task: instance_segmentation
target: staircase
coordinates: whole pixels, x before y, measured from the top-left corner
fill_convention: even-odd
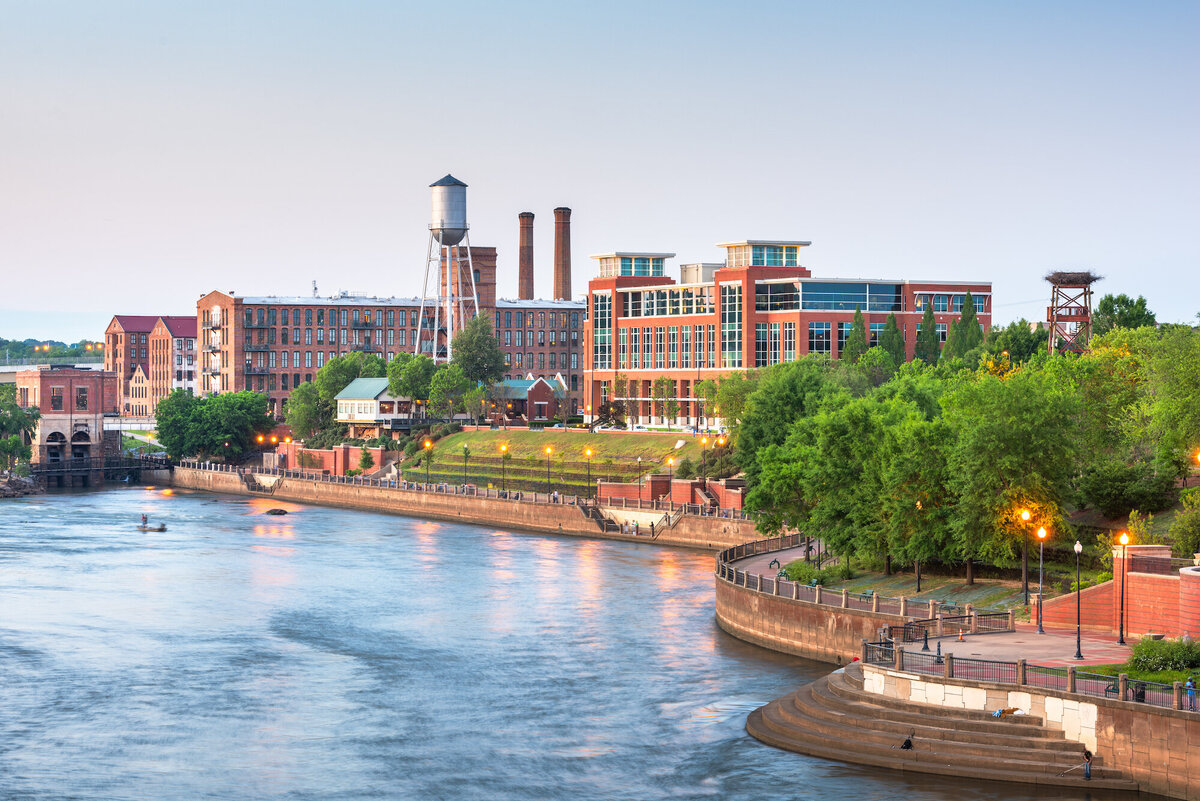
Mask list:
[[[1002,781],[1054,786],[1138,791],[1137,783],[1102,765],[1098,756],[1093,756],[1091,781],[1084,780],[1082,766],[1062,776],[1058,774],[1083,764],[1084,745],[1064,739],[1062,732],[1045,728],[1041,719],[1027,716],[992,717],[989,712],[925,705],[885,697],[864,691],[861,664],[854,663],[750,713],[746,726],[748,733],[768,745],[812,756],[898,770],[967,778],[979,781]],[[912,750],[898,748],[911,735]]]
[[[596,505],[581,503],[578,507],[583,514],[597,524],[601,532],[607,533],[620,532],[620,525],[603,514]]]

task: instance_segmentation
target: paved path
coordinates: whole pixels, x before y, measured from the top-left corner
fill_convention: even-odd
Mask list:
[[[1046,633],[1039,635],[1034,624],[1017,623],[1017,632],[965,636],[963,643],[952,637],[942,638],[942,653],[951,653],[960,658],[978,658],[1013,662],[1020,657],[1038,665],[1059,666],[1124,663],[1129,657],[1132,647],[1116,645],[1116,636],[1093,632],[1082,632],[1082,660],[1073,659],[1076,649],[1075,632],[1058,629],[1046,629]],[[907,646],[909,650],[919,649],[921,645],[914,643]],[[931,648],[937,647],[931,641]]]

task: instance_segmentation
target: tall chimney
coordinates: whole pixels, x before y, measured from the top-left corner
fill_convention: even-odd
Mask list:
[[[518,298],[524,300],[531,300],[534,296],[533,228],[534,214],[530,212],[521,212],[519,216],[519,248],[518,255],[519,261]]]
[[[559,207],[554,209],[555,225],[555,239],[553,299],[558,300],[571,300],[571,265],[570,222],[571,208]]]

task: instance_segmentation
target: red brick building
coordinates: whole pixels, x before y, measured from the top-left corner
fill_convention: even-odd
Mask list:
[[[118,416],[121,403],[120,383],[117,373],[55,366],[33,368],[16,373],[17,403],[24,408],[38,407],[40,416],[31,440],[33,463],[61,462],[76,459],[92,459],[92,469],[80,475],[85,484],[102,482],[103,459],[118,456],[120,446],[119,431],[104,432],[104,418]]]
[[[195,316],[164,316],[158,318],[149,335],[148,404],[151,415],[159,402],[175,389],[181,389],[194,394],[196,385],[195,376],[197,369],[197,321]]]
[[[792,361],[814,352],[838,359],[849,334],[855,309],[862,309],[871,343],[877,341],[889,314],[895,314],[910,358],[926,303],[933,306],[936,325],[944,343],[949,323],[959,316],[969,291],[984,330],[991,324],[991,284],[986,282],[949,282],[818,279],[799,263],[799,253],[809,242],[748,240],[718,245],[727,251],[722,263],[682,265],[680,283],[664,276],[664,263],[671,253],[613,253],[598,255],[600,274],[589,282],[589,312],[585,332],[584,404],[588,416],[608,399],[619,374],[629,380],[625,400],[632,421],[652,421],[652,382],[661,376],[672,378],[683,424],[698,423],[702,410],[692,391],[697,382],[746,369]]]
[[[133,377],[135,368],[140,365],[147,377],[150,373],[149,336],[159,318],[155,316],[141,315],[115,315],[105,331],[105,370],[114,372],[118,376],[121,399],[120,409],[123,415],[132,416],[133,400],[129,399],[130,381]]]

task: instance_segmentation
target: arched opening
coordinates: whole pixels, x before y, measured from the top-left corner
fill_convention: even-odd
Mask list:
[[[71,439],[71,459],[84,459],[90,457],[90,436],[85,432],[81,431],[75,433]]]
[[[46,462],[58,462],[63,460],[66,449],[67,441],[65,435],[59,432],[53,432],[47,436],[45,448],[46,458]]]

